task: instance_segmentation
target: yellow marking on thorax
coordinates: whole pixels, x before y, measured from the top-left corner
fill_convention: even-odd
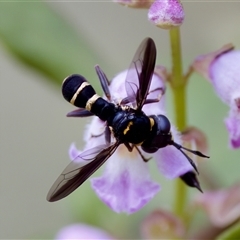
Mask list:
[[[150,117],[149,119],[150,121],[150,131],[152,131],[152,129],[155,123],[153,118]]]
[[[74,103],[76,99],[79,94],[86,86],[91,85],[87,82],[83,82],[76,92],[75,93],[70,101],[70,103],[74,105]]]
[[[87,102],[85,108],[86,110],[91,111],[92,106],[99,97],[100,99],[100,96],[96,94],[94,94]]]
[[[125,130],[124,129],[123,133],[125,136],[130,129],[130,126],[134,125],[133,124],[133,123],[134,122],[130,121],[127,126]]]

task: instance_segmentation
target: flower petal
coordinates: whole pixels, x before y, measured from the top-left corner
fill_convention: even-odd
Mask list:
[[[154,154],[154,156],[157,162],[157,165],[161,173],[165,175],[167,178],[172,179],[180,176],[190,171],[193,171],[193,167],[190,164],[187,159],[178,149],[171,145],[168,146],[160,149]],[[176,142],[181,145],[181,141],[180,136],[176,130],[174,126],[172,126],[171,131],[175,142]]]
[[[84,139],[87,144],[87,145],[91,145],[88,147],[93,147],[100,144],[103,144],[102,139],[103,137],[104,139],[105,123],[106,122],[101,121],[98,117],[94,116],[92,119],[92,121],[86,126],[84,135]],[[99,139],[100,137],[101,139],[101,140]],[[90,144],[89,142],[90,140]]]
[[[235,51],[233,45],[228,44],[221,49],[212,53],[210,53],[195,60],[193,67],[195,70],[201,73],[208,78],[220,99],[227,104],[230,108],[229,116],[225,121],[226,126],[229,133],[229,141],[232,148],[240,148],[240,84],[240,79],[239,75],[240,69],[240,51]]]
[[[72,224],[61,229],[57,234],[55,238],[56,240],[65,239],[65,240],[69,239],[97,239],[112,240],[115,238],[112,238],[109,234],[98,228],[83,224]]]
[[[226,44],[221,48],[213,52],[203,55],[198,56],[194,61],[191,67],[197,72],[205,78],[211,82],[210,75],[209,76],[210,72],[209,69],[211,65],[215,60],[216,59],[223,54],[234,49],[234,46],[231,44]]]
[[[76,148],[76,147],[75,143],[72,143],[69,148],[69,156],[71,160],[73,160],[82,152],[80,151]]]
[[[238,111],[230,110],[229,116],[225,119],[225,124],[227,129],[229,133],[229,143],[232,148],[239,148],[240,146],[240,112]]]
[[[142,160],[140,156],[136,150],[130,153],[125,147],[124,145],[121,145],[117,151],[115,152],[114,156],[110,158],[106,164],[106,168],[103,176],[96,178],[92,179],[92,186],[101,200],[107,204],[110,208],[116,212],[121,212],[132,213],[138,210],[143,207],[146,203],[152,199],[159,190],[159,185],[151,181],[148,170],[147,163]]]
[[[211,81],[216,92],[223,101],[229,105],[231,104],[233,100],[233,96],[237,97],[237,94],[239,98],[240,90],[240,78],[239,74],[240,68],[240,51],[236,51],[232,50],[227,52],[223,54],[213,61],[212,65],[210,66],[209,73],[211,80]]]

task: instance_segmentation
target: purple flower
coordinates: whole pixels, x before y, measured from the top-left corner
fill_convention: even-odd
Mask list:
[[[227,129],[229,133],[229,141],[232,148],[240,148],[240,74],[239,76],[240,68],[240,51],[233,50],[233,46],[229,44],[225,46],[221,49],[217,51],[197,58],[193,64],[193,68],[207,78],[211,83],[217,94],[221,99],[224,102],[230,107],[229,115],[225,120],[225,124]]]
[[[109,235],[109,234],[98,228],[83,224],[72,224],[61,229],[57,234],[55,238],[56,240],[79,239],[96,239],[113,240],[114,238]]]
[[[139,149],[140,153],[135,148],[130,153],[124,145],[120,145],[112,157],[109,158],[105,165],[105,169],[102,176],[91,179],[92,187],[103,202],[116,212],[120,212],[133,213],[141,208],[155,196],[160,189],[159,185],[151,180],[147,162],[143,161],[143,157],[146,159],[153,157],[156,161],[159,171],[170,179],[176,178],[193,169],[185,157],[173,146],[168,146],[159,150],[153,154],[148,154]],[[86,129],[85,136],[86,145],[85,150],[101,144],[105,143],[105,138],[104,134],[105,122],[94,116],[92,121]],[[125,88],[126,70],[118,75],[111,81],[111,85],[109,87],[113,102],[118,102],[127,96]],[[164,81],[160,77],[160,75],[155,73],[153,76],[148,97],[152,99],[162,93],[161,89],[165,89]],[[164,94],[161,101],[156,103],[147,104],[143,106],[143,111],[148,115],[155,114],[165,114],[164,109]],[[171,131],[175,142],[181,144],[181,139],[176,129],[172,126]],[[70,158],[73,159],[80,153],[73,144],[69,151]]]

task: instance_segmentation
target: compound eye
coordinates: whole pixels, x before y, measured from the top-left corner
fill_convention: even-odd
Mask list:
[[[163,115],[158,115],[159,123],[159,125],[161,133],[168,134],[170,131],[171,125],[168,119],[168,118]]]

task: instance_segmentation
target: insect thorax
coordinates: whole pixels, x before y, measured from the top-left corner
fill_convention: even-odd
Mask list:
[[[146,140],[149,135],[151,128],[151,124],[150,120],[142,111],[137,113],[134,109],[130,108],[119,108],[119,110],[115,115],[110,126],[112,126],[113,131],[115,138],[121,141],[119,142],[126,142],[136,144],[140,144],[145,140]]]

